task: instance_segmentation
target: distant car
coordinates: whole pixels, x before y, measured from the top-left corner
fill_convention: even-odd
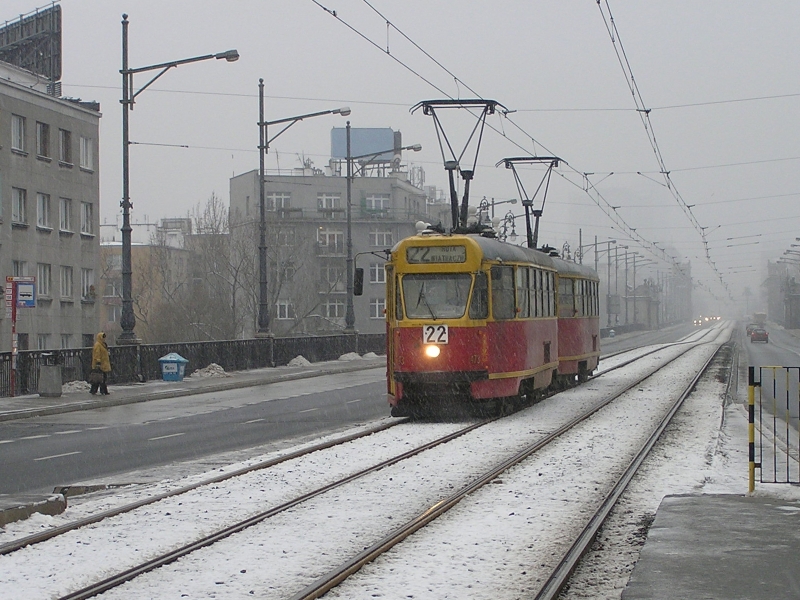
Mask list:
[[[751,343],[759,341],[766,343],[768,343],[768,333],[765,329],[761,328],[754,328],[750,335],[750,339]]]
[[[703,322],[702,319],[694,319],[693,323],[695,327],[696,326],[702,326]]]
[[[753,330],[760,327],[757,323],[751,323],[746,326],[746,332],[749,337],[752,334]]]

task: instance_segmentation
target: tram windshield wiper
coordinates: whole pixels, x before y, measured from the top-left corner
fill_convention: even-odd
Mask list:
[[[433,309],[429,303],[425,295],[424,291],[425,283],[420,287],[420,291],[417,303],[418,308],[421,302],[425,302],[424,303],[430,313],[432,318],[436,321],[437,317]]]

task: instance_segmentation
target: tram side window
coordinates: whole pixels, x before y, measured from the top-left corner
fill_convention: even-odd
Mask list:
[[[394,297],[395,290],[393,274],[393,268],[387,265],[385,268],[386,294],[386,312],[385,312],[387,319],[392,319],[394,318],[396,302],[392,302],[392,298]]]
[[[541,271],[536,269],[531,269],[529,275],[528,289],[529,307],[530,316],[535,317],[541,316],[541,312],[540,301],[538,295],[538,290],[540,286],[537,287],[537,282],[541,282]]]
[[[556,316],[556,302],[557,298],[556,293],[556,287],[555,274],[551,272],[547,274],[548,296],[548,316]]]
[[[528,298],[529,279],[532,275],[530,267],[517,266],[516,271],[516,297],[517,317],[526,318],[531,316],[530,311],[530,306]]]
[[[541,271],[538,271],[537,278],[537,293],[538,315],[541,316],[548,316],[545,301],[545,282],[547,274]]]
[[[562,277],[559,280],[559,316],[563,318],[570,318],[574,316],[574,304],[573,283],[572,279]]]
[[[585,298],[586,300],[585,289],[585,280],[575,280],[575,291],[576,295],[575,302],[575,316],[586,316]]]
[[[599,305],[599,282],[593,282],[594,298],[595,303],[594,304],[594,311],[592,315],[599,316],[600,312]]]
[[[394,303],[394,317],[398,320],[404,319],[404,312],[403,305],[401,297],[401,286],[399,280],[394,278],[392,279],[395,290],[394,293],[395,300]],[[388,293],[386,297],[390,297]]]
[[[475,278],[469,310],[469,317],[472,319],[486,319],[488,316],[488,286],[487,277],[485,272],[479,272],[475,274]]]
[[[491,268],[492,304],[493,317],[496,319],[512,319],[515,313],[514,310],[514,278],[513,267],[499,266]]]

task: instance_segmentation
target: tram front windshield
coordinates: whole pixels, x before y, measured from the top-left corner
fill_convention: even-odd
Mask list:
[[[471,274],[463,273],[438,273],[436,274],[406,274],[402,279],[405,308],[405,313],[408,318],[430,318],[437,319],[462,317],[466,310],[472,278]]]

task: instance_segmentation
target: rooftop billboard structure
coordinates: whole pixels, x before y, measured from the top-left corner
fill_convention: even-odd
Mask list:
[[[399,151],[392,150],[402,148],[400,131],[396,132],[389,128],[351,128],[351,157],[368,157],[372,159],[368,162],[392,162]],[[331,139],[331,157],[335,159],[347,159],[346,128],[332,128]],[[370,155],[375,154],[374,158]]]
[[[46,78],[54,84],[60,80],[62,73],[61,6],[54,4],[48,8],[36,10],[24,15],[13,21],[6,21],[0,28],[0,61],[8,63]]]

